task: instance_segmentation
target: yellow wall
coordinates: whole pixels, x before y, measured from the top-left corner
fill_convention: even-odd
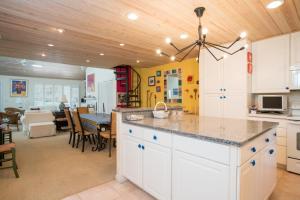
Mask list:
[[[142,103],[142,107],[147,107],[147,90],[150,90],[150,92],[153,92],[151,104],[153,108],[155,103],[154,100],[155,93],[157,97],[157,101],[164,101],[164,76],[163,72],[169,70],[181,68],[182,78],[182,104],[175,104],[178,105],[182,105],[183,109],[188,111],[192,113],[198,113],[199,98],[198,100],[199,88],[197,82],[199,79],[199,70],[198,63],[195,58],[191,58],[193,59],[188,59],[181,62],[170,63],[164,65],[147,68],[138,68],[136,69],[141,76],[142,81],[141,86]],[[154,86],[148,86],[148,76],[155,76],[156,80],[161,81],[158,83]],[[190,83],[187,82],[187,77],[191,75],[193,76],[193,81]],[[156,92],[156,86],[161,86],[161,92]],[[159,77],[156,76],[156,71],[161,71],[161,76]],[[194,89],[197,89],[196,100],[195,96]],[[186,91],[188,88],[188,92]],[[192,94],[192,98],[190,97]]]

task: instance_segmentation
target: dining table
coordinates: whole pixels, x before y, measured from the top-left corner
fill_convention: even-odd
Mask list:
[[[108,128],[109,125],[110,127],[111,119],[111,115],[106,113],[90,113],[86,114],[80,114],[80,116],[82,123],[84,129],[90,132],[92,132],[96,134],[97,136],[97,141],[96,146],[92,148],[92,151],[99,151],[104,149],[105,147],[105,145],[101,142],[100,133],[102,128]]]

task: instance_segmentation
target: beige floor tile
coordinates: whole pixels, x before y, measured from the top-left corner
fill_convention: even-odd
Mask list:
[[[81,200],[113,200],[121,196],[113,189],[109,187],[98,186],[100,187],[95,187],[91,189],[84,191],[78,194]]]
[[[77,195],[73,195],[68,197],[67,197],[61,200],[80,200],[79,196]]]

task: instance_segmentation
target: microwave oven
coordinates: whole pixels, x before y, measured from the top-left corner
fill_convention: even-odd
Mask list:
[[[287,96],[285,95],[258,95],[258,110],[261,111],[267,111],[282,112],[286,110],[287,110]]]

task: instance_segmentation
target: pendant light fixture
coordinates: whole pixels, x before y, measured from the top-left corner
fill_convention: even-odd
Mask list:
[[[180,49],[173,43],[172,42],[171,38],[167,37],[165,40],[166,43],[171,45],[177,52],[173,55],[170,55],[164,52],[159,49],[156,50],[156,53],[161,56],[163,55],[169,57],[171,61],[175,61],[177,56],[181,55],[181,54],[185,52],[187,53],[178,60],[180,62],[186,58],[193,50],[195,48],[198,46],[198,63],[199,61],[200,50],[202,46],[203,47],[218,61],[226,57],[225,54],[232,55],[247,48],[244,46],[235,51],[231,52],[227,51],[228,50],[237,42],[247,36],[246,32],[242,32],[239,37],[236,38],[230,45],[226,46],[221,45],[210,42],[209,43],[206,39],[208,33],[208,29],[202,27],[201,21],[201,17],[202,17],[205,10],[205,8],[203,7],[199,7],[194,10],[199,20],[198,31],[198,36],[199,36],[198,40],[197,40],[191,44],[181,49]],[[215,55],[213,53],[208,47],[216,49],[225,53],[223,57],[218,57]]]

